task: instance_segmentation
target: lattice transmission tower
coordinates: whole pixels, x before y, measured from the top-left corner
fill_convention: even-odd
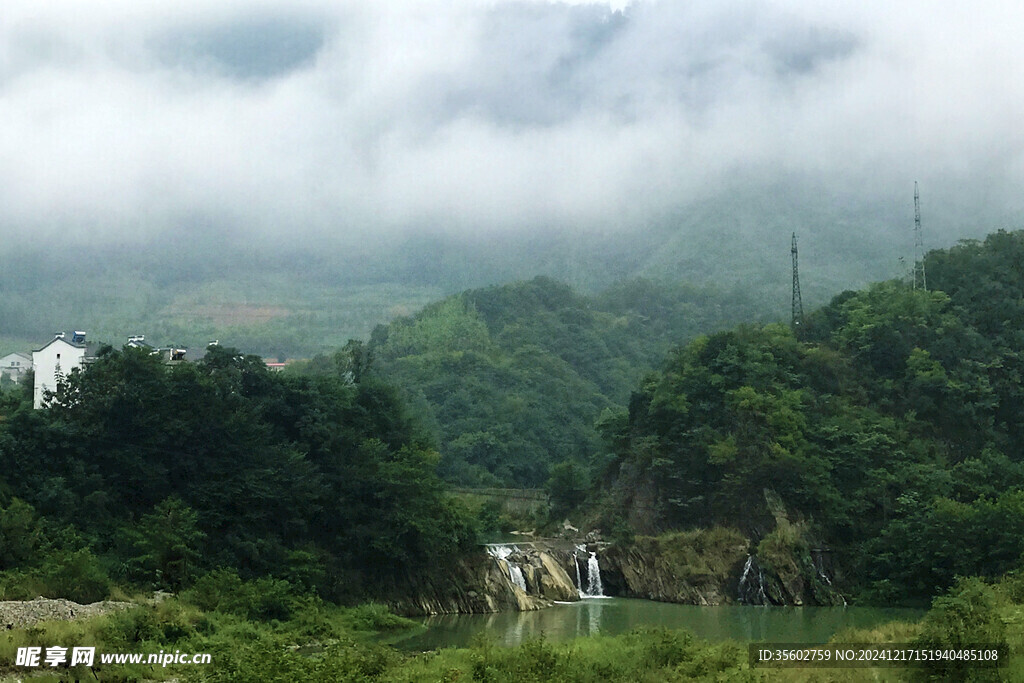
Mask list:
[[[792,235],[791,251],[792,257],[792,311],[791,325],[795,332],[803,325],[803,312],[798,269],[798,255],[797,238],[795,232]]]
[[[914,202],[915,224],[914,230],[915,240],[915,260],[913,272],[913,288],[916,290],[919,286],[922,290],[927,291],[927,284],[925,266],[925,255],[920,210],[920,200],[917,180],[915,181],[914,188]]]

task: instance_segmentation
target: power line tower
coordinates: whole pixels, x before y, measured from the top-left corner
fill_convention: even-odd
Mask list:
[[[792,235],[791,251],[792,257],[792,313],[791,326],[795,332],[803,325],[803,312],[798,269],[798,255],[797,238],[795,232]]]
[[[925,255],[921,223],[919,191],[917,181],[915,181],[914,188],[914,202],[915,224],[914,230],[915,238],[915,260],[913,272],[913,289],[917,289],[919,285],[922,290],[927,291],[927,285],[925,267]]]

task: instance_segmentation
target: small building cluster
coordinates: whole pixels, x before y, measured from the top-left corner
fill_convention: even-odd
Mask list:
[[[53,339],[37,350],[32,351],[31,355],[18,353],[10,354],[3,359],[5,374],[10,374],[12,379],[21,380],[30,367],[34,374],[33,403],[34,409],[44,407],[47,394],[56,390],[61,380],[76,368],[80,368],[92,361],[95,357],[98,346],[95,342],[86,341],[86,332],[77,330],[69,335],[63,331],[55,333]],[[173,346],[158,348],[146,343],[144,335],[132,335],[127,338],[126,347],[146,349],[152,353],[162,355],[167,363],[184,362],[187,349]],[[17,376],[7,370],[8,358],[13,363],[20,363],[21,370]]]
[[[50,341],[30,354],[18,352],[8,354],[0,359],[0,373],[17,382],[22,381],[30,370],[34,373],[33,402],[34,408],[44,408],[48,393],[56,391],[60,381],[76,368],[82,367],[94,360],[99,346],[96,342],[86,341],[86,332],[77,330],[69,334],[58,331]],[[125,347],[147,350],[153,354],[159,354],[168,365],[186,361],[187,348],[177,346],[155,347],[146,342],[145,335],[128,336]],[[264,362],[271,371],[280,371],[288,364],[274,359],[269,359]],[[215,346],[220,343],[214,339],[209,345]]]

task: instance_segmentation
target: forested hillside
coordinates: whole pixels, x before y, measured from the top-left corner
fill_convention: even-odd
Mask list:
[[[759,557],[796,556],[812,547],[833,551],[845,581],[867,601],[925,601],[960,575],[997,576],[1019,565],[1024,546],[1024,335],[1024,233],[1000,233],[927,255],[929,292],[894,280],[840,295],[808,318],[798,335],[780,324],[752,325],[696,336],[755,314],[739,300],[704,290],[635,281],[587,298],[548,278],[466,292],[376,330],[368,344],[355,342],[293,374],[271,375],[258,358],[213,346],[204,361],[167,368],[152,355],[108,348],[86,372],[73,373],[49,410],[32,411],[26,394],[7,392],[0,415],[0,523],[5,591],[31,592],[33,585],[65,585],[100,595],[111,580],[177,587],[216,567],[228,567],[246,577],[272,576],[342,599],[399,577],[380,568],[412,567],[475,541],[475,524],[446,496],[437,473],[457,482],[539,485],[553,477],[562,494],[594,489],[578,511],[612,536],[721,525],[738,527],[758,545]],[[555,495],[556,514],[580,502],[579,497]],[[644,374],[666,354],[659,371]]]
[[[1019,566],[1024,548],[1024,334],[1024,232],[998,232],[982,242],[971,241],[927,255],[928,292],[894,280],[840,295],[809,317],[797,336],[784,325],[748,326],[699,338],[672,352],[661,370],[644,379],[626,411],[604,422],[609,438],[608,462],[595,496],[604,499],[604,523],[611,528],[627,517],[634,527],[648,531],[720,525],[739,526],[759,542],[766,558],[782,543],[798,556],[812,546],[832,549],[865,599],[880,601],[926,601],[961,575],[996,577]]]
[[[74,371],[47,410],[32,410],[31,391],[6,393],[0,414],[0,596],[6,599],[58,594],[88,601],[105,597],[111,582],[178,590],[212,569],[226,569],[248,579],[273,577],[296,589],[343,601],[375,593],[438,556],[456,554],[476,542],[475,527],[464,511],[448,498],[434,472],[438,455],[414,426],[391,388],[367,378],[359,383],[338,377],[292,377],[268,372],[261,359],[211,345],[204,360],[168,368],[158,357],[138,349],[104,350],[85,372]]]
[[[742,297],[708,289],[638,280],[618,284],[596,296],[586,297],[549,278],[540,277],[527,282],[468,291],[431,305],[416,315],[376,328],[367,347],[376,373],[405,390],[414,409],[439,434],[442,477],[461,483],[536,486],[547,481],[550,465],[566,461],[588,463],[600,446],[595,423],[604,411],[625,405],[631,390],[643,374],[656,365],[670,347],[697,334],[758,316],[756,308]],[[330,367],[321,359],[310,367]]]

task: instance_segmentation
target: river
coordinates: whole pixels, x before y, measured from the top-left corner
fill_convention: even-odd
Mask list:
[[[687,628],[703,639],[722,640],[816,643],[824,642],[839,630],[852,627],[863,628],[894,620],[915,621],[924,615],[924,610],[862,607],[771,607],[749,606],[694,606],[621,598],[591,598],[538,611],[467,615],[442,615],[422,619],[425,628],[388,641],[400,649],[422,651],[448,647],[467,647],[479,632],[486,631],[499,645],[514,646],[529,638],[542,636],[551,641],[563,641],[590,635],[616,635],[641,627]]]

